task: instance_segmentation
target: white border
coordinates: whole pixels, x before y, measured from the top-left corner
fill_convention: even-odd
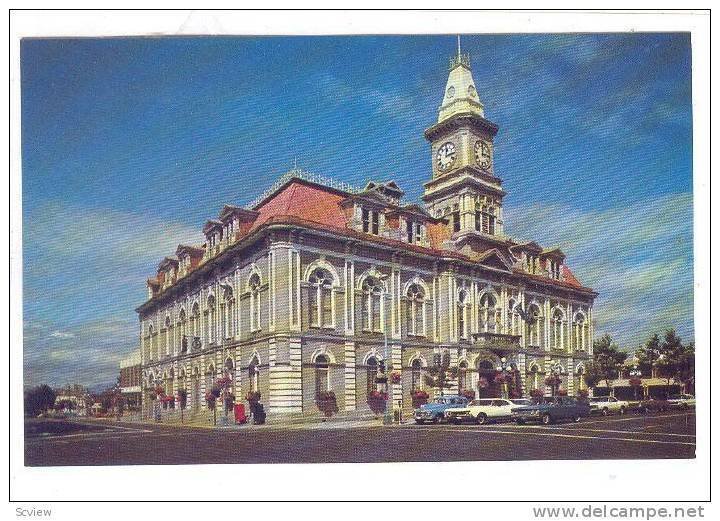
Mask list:
[[[11,343],[12,363],[10,409],[14,418],[21,419],[22,356],[21,289],[21,234],[19,88],[19,36],[33,36],[173,34],[428,34],[550,32],[691,31],[693,50],[693,94],[695,218],[695,299],[699,410],[697,459],[662,461],[509,462],[419,463],[364,465],[293,465],[53,468],[26,468],[22,466],[23,443],[22,422],[14,421],[11,440],[12,498],[17,499],[144,499],[308,499],[428,499],[545,500],[552,499],[607,500],[670,499],[703,500],[709,496],[708,470],[709,462],[708,415],[709,377],[709,247],[708,235],[709,203],[709,16],[702,13],[661,13],[519,12],[300,12],[286,13],[250,12],[134,12],[130,13],[13,12],[10,45],[12,126],[11,141],[11,296]],[[73,505],[73,518],[97,517],[98,511],[85,505]],[[212,507],[185,505],[182,510],[206,517]],[[166,512],[163,505],[139,505],[138,513]],[[182,475],[193,485],[191,494],[176,485]],[[432,493],[434,478],[443,493]],[[477,507],[468,506],[468,515],[478,515]],[[519,507],[502,505],[501,512]],[[240,507],[227,505],[228,514]],[[447,516],[462,514],[445,510]],[[419,478],[426,486],[417,488]],[[527,479],[536,476],[531,487]]]

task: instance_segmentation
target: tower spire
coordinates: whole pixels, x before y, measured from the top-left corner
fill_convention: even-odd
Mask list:
[[[457,38],[457,53],[458,59],[461,55],[461,49],[460,36],[458,33]]]
[[[457,113],[470,113],[484,117],[483,105],[477,93],[471,71],[469,54],[463,54],[461,47],[461,35],[457,33],[457,55],[450,59],[449,75],[444,96],[439,113],[438,121],[442,121]]]

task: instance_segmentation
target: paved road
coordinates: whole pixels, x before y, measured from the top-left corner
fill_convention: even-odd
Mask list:
[[[158,425],[125,424],[115,425],[108,421],[108,429],[26,438],[24,463],[28,466],[234,463],[376,462],[494,460],[695,458],[695,414],[675,412],[648,416],[617,416],[585,419],[579,423],[563,423],[546,427],[505,423],[478,426],[432,425],[368,426],[345,428],[333,424],[290,429],[268,426],[257,426],[221,431],[196,428],[182,428]]]

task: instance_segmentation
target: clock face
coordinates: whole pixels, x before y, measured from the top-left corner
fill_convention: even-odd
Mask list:
[[[447,170],[454,162],[456,158],[456,148],[454,144],[450,142],[446,142],[438,149],[437,154],[437,162],[438,168],[442,171]]]
[[[482,140],[477,140],[474,146],[474,150],[476,162],[482,167],[487,168],[491,167],[491,144],[487,142]]]

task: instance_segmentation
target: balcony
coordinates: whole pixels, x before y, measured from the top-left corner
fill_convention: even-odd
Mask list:
[[[521,336],[486,332],[472,333],[472,343],[475,347],[479,347],[493,351],[501,352],[518,351],[521,346]]]

